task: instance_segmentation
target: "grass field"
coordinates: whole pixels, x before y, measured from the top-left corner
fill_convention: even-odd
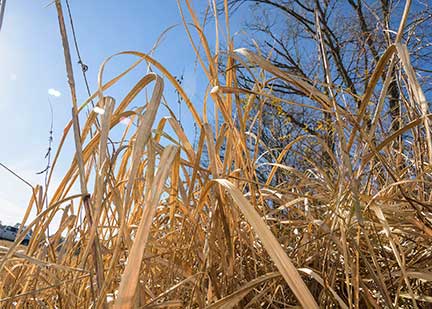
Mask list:
[[[0,246],[8,247],[14,242],[12,242],[5,240],[0,240]]]
[[[58,185],[47,190],[41,186],[35,187],[22,224],[27,226],[20,239],[32,228],[33,234],[29,246],[3,250],[0,260],[0,307],[105,308],[115,303],[115,308],[236,308],[331,308],[424,308],[432,302],[432,207],[432,160],[431,115],[404,45],[396,41],[383,54],[362,95],[353,94],[348,88],[343,91],[327,82],[332,80],[328,69],[324,90],[317,88],[315,80],[304,80],[271,64],[264,58],[246,49],[234,49],[231,41],[225,58],[213,54],[193,10],[189,9],[194,29],[199,30],[201,51],[196,54],[208,78],[209,86],[204,102],[192,102],[174,76],[150,55],[138,52],[124,52],[115,56],[132,57],[137,62],[108,82],[102,75],[109,59],[100,67],[98,91],[78,107],[72,71],[68,70],[73,106],[73,118],[65,128],[49,172],[49,185],[65,140],[73,134],[76,146],[75,157]],[[276,151],[249,130],[253,125],[264,127],[263,113],[252,108],[273,102],[323,111],[335,119],[327,130],[336,137],[330,148],[323,140],[306,132],[289,143],[269,162],[261,162],[261,146],[268,154]],[[400,129],[392,133],[380,129],[389,80],[385,71],[399,58],[410,96],[405,103],[407,112]],[[158,120],[157,113],[164,101],[164,83],[170,83],[177,91],[197,125],[197,143],[191,140],[167,104],[171,116]],[[144,74],[124,98],[109,97],[109,89],[141,62],[147,62],[153,71]],[[310,105],[284,99],[263,86],[276,79],[294,88],[308,98]],[[236,80],[237,63],[256,71],[253,90],[241,88]],[[56,1],[65,49],[66,64],[72,67],[60,2]],[[94,98],[101,113],[93,111],[79,120],[78,116]],[[138,106],[134,100],[141,91],[149,94],[147,104]],[[290,166],[283,158],[297,155],[305,165]],[[61,216],[60,226],[54,231],[46,232],[56,216]],[[326,155],[318,156],[311,152],[318,144]],[[214,108],[214,123],[208,119],[207,108]],[[358,104],[345,107],[345,97]],[[226,73],[217,72],[225,59]],[[401,150],[404,134],[411,137]],[[327,68],[326,54],[323,47],[323,67]],[[259,180],[263,169],[267,176],[267,181]],[[33,210],[39,215],[33,220],[28,219]],[[126,118],[132,119],[126,127],[120,122]],[[10,247],[12,242],[0,241],[0,245]],[[204,105],[204,110],[201,114],[195,107]],[[276,180],[278,174],[284,176],[284,181]],[[72,191],[79,184],[79,195]],[[185,23],[187,33],[193,29]],[[25,248],[25,254],[15,252]],[[122,136],[114,143],[110,140]]]
[[[6,240],[0,240],[0,246],[7,247],[9,248],[13,243],[13,242]],[[21,245],[18,248],[18,250],[24,250],[28,247]]]

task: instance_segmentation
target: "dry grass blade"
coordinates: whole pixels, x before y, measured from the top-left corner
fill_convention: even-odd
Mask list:
[[[242,212],[257,234],[283,277],[304,308],[318,308],[318,306],[312,295],[297,270],[280,245],[280,244],[271,232],[268,227],[254,208],[237,188],[229,181],[222,179],[216,179],[215,181],[224,187],[230,194]]]
[[[409,295],[413,301],[414,308],[418,308],[414,295],[406,270],[405,266],[403,261],[405,260],[403,253],[400,253],[393,238],[390,228],[384,215],[381,209],[375,205],[370,208],[375,212],[377,216],[383,224],[383,228],[390,243],[393,253],[400,268],[405,282],[408,288]]]
[[[150,190],[147,192],[147,196],[145,198],[145,207],[141,221],[132,247],[128,256],[128,260],[120,284],[118,298],[115,304],[115,308],[130,308],[133,306],[135,293],[137,287],[139,275],[139,267],[137,270],[137,265],[140,265],[143,257],[150,229],[158,200],[169,172],[178,152],[177,148],[173,146],[169,146],[164,151],[160,160],[161,161],[161,165],[156,174]]]
[[[299,268],[298,270],[304,273],[309,275],[317,281],[325,288],[326,287],[325,284],[324,280],[317,274],[310,269],[306,268]],[[345,309],[349,308],[338,294],[330,287],[329,288],[329,289],[334,298],[336,299],[340,307]]]
[[[249,282],[233,293],[221,299],[207,307],[207,309],[226,308],[233,308],[253,289],[264,282],[277,278],[281,276],[281,274],[277,272],[273,273],[270,273],[259,277]]]

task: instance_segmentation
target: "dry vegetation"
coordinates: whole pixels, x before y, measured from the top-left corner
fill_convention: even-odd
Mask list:
[[[9,248],[13,243],[13,242],[6,240],[0,240],[0,247]],[[25,249],[26,249],[26,247],[22,245],[21,245],[17,248],[22,250]]]
[[[95,308],[111,307],[164,308],[173,307],[228,308],[342,307],[411,308],[427,307],[432,301],[431,220],[431,168],[432,150],[428,106],[400,35],[406,19],[402,17],[397,40],[382,57],[361,98],[361,106],[356,110],[343,107],[335,101],[335,90],[329,83],[325,94],[310,83],[273,66],[262,57],[245,49],[234,49],[230,41],[226,51],[211,51],[194,12],[188,8],[194,25],[185,24],[185,30],[199,32],[199,45],[205,57],[197,56],[208,78],[210,87],[204,102],[191,102],[174,77],[150,55],[137,52],[125,52],[117,56],[138,58],[133,66],[109,82],[103,83],[103,71],[109,60],[101,66],[98,92],[77,108],[66,33],[62,31],[66,59],[74,106],[74,119],[66,127],[54,163],[58,160],[66,136],[74,133],[77,151],[68,171],[45,207],[46,196],[41,186],[35,187],[26,218],[32,208],[37,210],[37,218],[25,224],[35,232],[29,246],[19,253],[17,245],[26,233],[8,250],[1,250],[0,271],[0,302],[2,307]],[[305,154],[304,159],[311,167],[305,171],[283,164],[281,155],[265,165],[271,170],[267,183],[260,183],[256,174],[261,167],[257,146],[261,136],[249,134],[248,125],[261,119],[259,114],[252,114],[252,104],[298,104],[285,101],[263,86],[276,77],[308,95],[314,104],[309,107],[326,111],[336,119],[331,128],[337,137],[333,150],[315,136],[305,135],[287,143],[282,155],[290,156],[294,144],[307,140],[322,144],[332,162],[332,166],[324,166],[322,161]],[[402,66],[409,95],[405,103],[409,112],[399,130],[383,137],[376,134],[389,80],[379,81],[397,62]],[[177,89],[198,127],[198,142],[195,148],[173,114],[155,123],[166,81]],[[126,96],[117,101],[107,95],[109,88],[142,61],[148,62],[154,72],[145,74]],[[236,83],[236,63],[250,68],[256,80],[253,90],[240,89]],[[79,130],[77,114],[83,111],[93,98],[105,114],[90,113]],[[413,136],[408,153],[401,154],[395,145],[404,132]],[[146,105],[131,110],[130,105],[140,91],[149,91],[151,95]],[[55,214],[62,214],[61,226],[48,241],[46,231]],[[205,112],[201,116],[194,108],[199,104],[215,109],[216,122],[210,125]],[[288,182],[271,185],[273,174],[283,169],[290,177]],[[107,138],[113,130],[123,130],[123,138],[113,147]],[[379,100],[371,102],[371,95],[377,86],[382,88]],[[218,64],[223,58],[227,69],[222,77],[218,72]],[[366,105],[374,104],[374,114],[366,121]],[[75,182],[80,184],[81,194],[74,195],[70,192]],[[126,127],[118,125],[125,116],[135,120]],[[324,84],[331,80],[331,72],[327,70]],[[62,14],[57,0],[60,24],[62,29]],[[58,243],[62,234],[66,236],[64,242]],[[167,126],[174,135],[168,136]],[[229,38],[228,17],[226,29]]]

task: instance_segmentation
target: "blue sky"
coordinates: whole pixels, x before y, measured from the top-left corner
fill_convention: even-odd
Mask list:
[[[34,185],[43,183],[44,176],[35,174],[46,166],[45,155],[48,145],[48,139],[51,119],[48,98],[51,100],[54,112],[53,149],[55,151],[65,125],[70,119],[71,102],[67,81],[55,7],[50,0],[15,0],[7,2],[4,22],[0,34],[0,112],[2,116],[0,124],[0,139],[1,143],[0,162],[8,166]],[[89,66],[88,75],[92,91],[94,90],[99,66],[105,58],[120,51],[131,50],[148,52],[164,30],[172,25],[181,23],[179,11],[175,0],[141,0],[122,2],[112,0],[70,1],[82,59]],[[182,25],[169,32],[153,56],[163,64],[175,75],[184,74],[184,88],[200,110],[200,99],[207,84],[199,67],[195,65],[195,57]],[[28,187],[4,170],[0,168],[0,220],[4,223],[13,224],[21,220],[31,194]],[[125,79],[108,94],[119,100],[145,72],[145,66],[141,66]],[[72,157],[73,151],[72,139],[69,139],[54,174],[53,186],[59,182]],[[136,59],[122,55],[108,66],[106,79],[123,70]],[[80,103],[86,99],[85,87],[73,48],[72,50],[75,78]],[[193,124],[184,105],[182,119],[186,131],[193,135]],[[177,111],[176,95],[172,89],[168,87],[165,92],[168,103]],[[203,14],[207,1],[193,1],[197,8],[197,12]],[[234,18],[233,32],[241,30],[241,16],[237,13],[238,19]],[[48,95],[48,89],[55,89],[62,94],[58,97]],[[207,27],[210,41],[214,32],[213,23]],[[161,115],[167,115],[166,111],[161,111]],[[66,16],[66,7],[63,2],[63,7]],[[140,97],[135,104],[140,105]]]

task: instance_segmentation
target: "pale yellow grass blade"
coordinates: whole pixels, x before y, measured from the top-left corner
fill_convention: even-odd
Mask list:
[[[246,218],[249,223],[254,229],[271,258],[300,303],[305,308],[319,308],[311,293],[302,279],[298,271],[284,251],[275,237],[271,232],[261,217],[254,208],[238,189],[229,181],[222,179],[216,179],[215,181],[224,187],[230,194]]]
[[[145,202],[143,215],[130,252],[124,273],[121,280],[118,294],[118,298],[115,304],[114,308],[131,308],[134,303],[134,298],[140,272],[140,268],[151,226],[156,207],[165,182],[169,174],[172,165],[178,153],[177,147],[172,146],[168,146],[164,151],[160,160],[161,164],[154,179],[151,190],[148,193]]]

